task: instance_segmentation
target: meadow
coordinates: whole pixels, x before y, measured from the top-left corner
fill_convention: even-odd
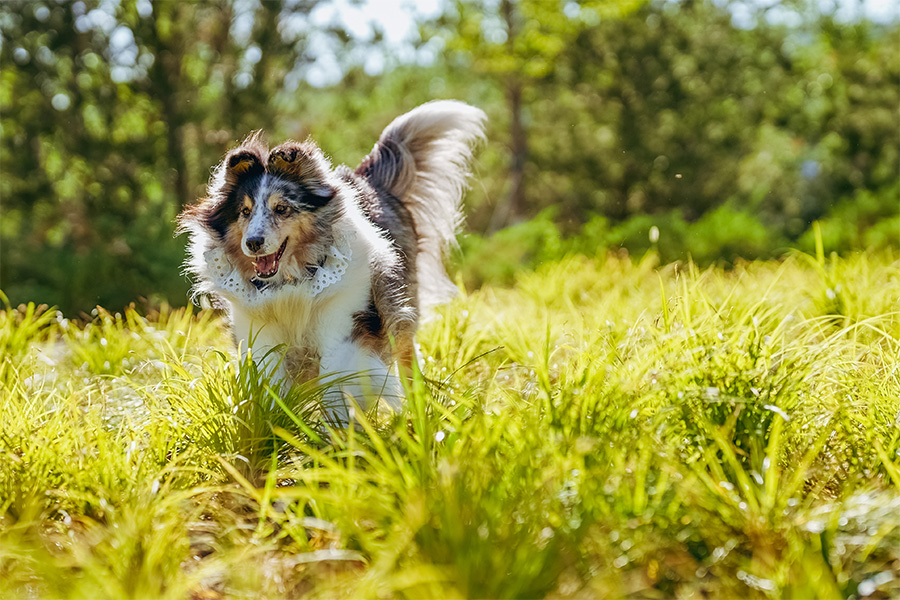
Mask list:
[[[314,382],[278,398],[250,362],[238,363],[221,316],[188,308],[111,314],[98,309],[90,320],[68,319],[54,310],[29,305],[0,311],[0,598],[19,598],[555,598],[884,598],[900,596],[900,251],[889,249],[840,257],[798,253],[781,260],[740,262],[727,269],[616,256],[571,256],[517,275],[512,285],[480,287],[446,306],[420,330],[421,368],[402,414],[360,414],[357,428],[334,428],[316,417],[321,391]]]

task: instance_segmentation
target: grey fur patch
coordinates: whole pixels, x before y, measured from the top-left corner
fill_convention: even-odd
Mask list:
[[[367,178],[373,188],[398,199],[413,218],[418,249],[416,256],[419,306],[424,310],[453,296],[457,291],[443,268],[443,260],[449,248],[455,241],[456,231],[462,219],[460,207],[469,174],[468,166],[474,144],[483,138],[483,127],[486,116],[481,110],[457,101],[435,101],[424,104],[394,120],[384,131],[372,151],[357,168],[356,173]]]

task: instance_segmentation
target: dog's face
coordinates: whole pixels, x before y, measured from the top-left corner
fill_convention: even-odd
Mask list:
[[[195,217],[217,234],[232,262],[246,279],[269,283],[283,281],[297,275],[297,269],[316,262],[326,239],[334,211],[331,206],[335,191],[330,182],[331,169],[320,150],[313,144],[285,143],[269,152],[260,143],[250,142],[230,152],[221,166],[224,172],[219,188],[212,191],[205,215]]]

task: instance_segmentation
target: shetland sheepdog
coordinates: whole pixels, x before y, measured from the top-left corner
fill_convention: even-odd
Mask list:
[[[189,233],[187,271],[194,276],[194,297],[210,297],[228,313],[235,342],[244,358],[249,351],[283,392],[293,384],[318,378],[329,387],[325,396],[326,416],[339,423],[348,424],[356,405],[366,411],[381,399],[394,409],[401,408],[403,393],[400,377],[410,375],[416,357],[414,337],[421,315],[457,292],[444,269],[443,260],[461,221],[460,202],[467,184],[472,148],[483,136],[485,116],[481,110],[457,101],[433,101],[400,116],[386,127],[373,149],[354,170],[342,165],[335,168],[314,141],[288,141],[270,150],[257,133],[229,152],[214,171],[205,197],[179,215],[179,231]]]

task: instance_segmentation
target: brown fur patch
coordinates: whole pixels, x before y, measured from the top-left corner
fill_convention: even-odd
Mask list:
[[[270,173],[281,175],[298,180],[303,180],[309,178],[319,178],[322,174],[318,158],[319,150],[313,145],[308,143],[304,144],[288,141],[278,146],[269,153],[267,169]]]
[[[307,348],[291,347],[285,352],[284,363],[285,369],[291,379],[296,382],[303,382],[311,380],[319,375],[320,367],[320,357],[317,352]]]
[[[364,310],[353,313],[353,328],[351,336],[353,340],[361,346],[369,350],[384,360],[390,360],[390,348],[386,346],[387,337],[384,328],[384,322],[374,300],[370,298],[368,307]]]
[[[276,208],[280,205],[287,206],[287,204],[284,199],[284,198],[280,192],[275,192],[270,194],[266,200],[269,210],[274,212]]]
[[[243,227],[233,226],[227,229],[224,240],[224,246],[227,255],[243,277],[248,280],[255,276],[255,268],[252,260],[243,253],[242,246]]]
[[[317,263],[323,253],[320,244],[322,236],[316,216],[310,213],[305,212],[294,215],[289,221],[291,226],[290,234],[292,238],[283,260],[294,259],[298,265],[303,266]]]

